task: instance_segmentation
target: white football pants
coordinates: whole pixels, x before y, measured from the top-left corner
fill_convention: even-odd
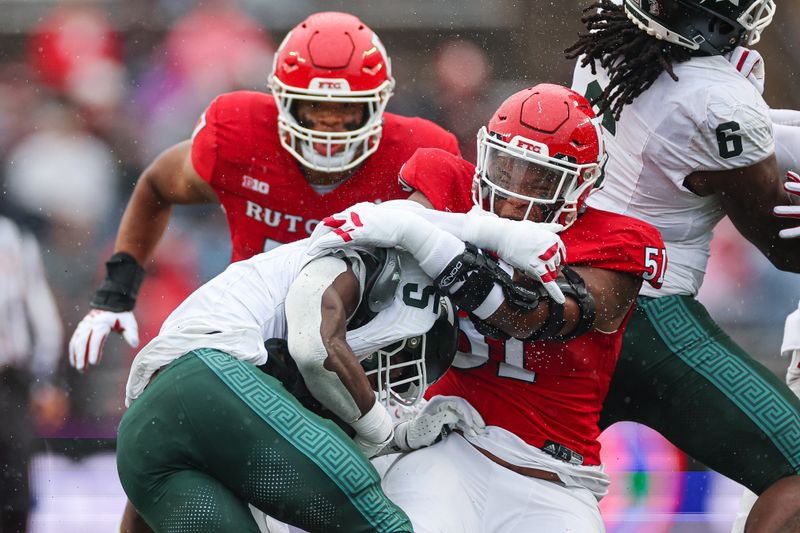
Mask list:
[[[387,496],[407,513],[412,522],[416,533],[488,533],[492,532],[592,533],[605,531],[596,499],[588,489],[572,487],[568,488],[559,483],[523,476],[495,463],[480,453],[460,435],[453,433],[437,444],[404,455],[389,468],[383,479],[383,487]]]

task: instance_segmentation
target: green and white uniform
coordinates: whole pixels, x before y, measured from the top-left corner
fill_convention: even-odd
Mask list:
[[[130,406],[119,427],[117,460],[120,479],[131,502],[155,531],[185,532],[228,531],[258,531],[246,503],[278,519],[310,531],[412,531],[406,515],[381,492],[379,475],[350,439],[336,425],[304,409],[278,382],[255,367],[266,362],[265,340],[288,335],[284,307],[287,292],[309,259],[305,254],[306,241],[300,241],[234,264],[190,296],[165,320],[159,335],[136,356],[125,393]],[[347,341],[358,356],[365,356],[392,342],[427,332],[436,319],[431,281],[408,255],[400,254],[401,278],[391,305],[366,324],[347,333]],[[346,252],[362,282],[365,268],[355,253]]]
[[[677,83],[664,72],[651,87],[624,108],[616,124],[609,112],[604,117],[609,158],[602,189],[589,196],[588,205],[642,219],[659,228],[665,241],[669,265],[661,291],[644,286],[623,340],[623,347],[601,420],[604,427],[621,420],[637,421],[654,428],[688,454],[759,493],[779,478],[800,472],[800,402],[783,383],[736,345],[714,322],[695,297],[703,281],[713,228],[724,215],[716,195],[700,197],[684,186],[684,179],[695,171],[720,171],[751,166],[774,154],[775,146],[768,107],[757,91],[723,56],[699,57],[674,65]],[[590,98],[598,96],[609,80],[599,65],[597,74],[579,66],[575,70],[572,88]]]

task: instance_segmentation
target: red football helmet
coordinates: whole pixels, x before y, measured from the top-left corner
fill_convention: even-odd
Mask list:
[[[473,186],[473,199],[475,204],[495,213],[497,199],[528,203],[523,218],[527,219],[536,206],[543,214],[541,222],[555,222],[568,226],[574,222],[595,182],[601,174],[606,156],[602,128],[588,101],[581,95],[563,86],[548,84],[541,84],[517,93],[508,98],[493,115],[487,127],[481,128],[478,134],[478,157]]]
[[[269,85],[279,108],[278,126],[282,146],[306,167],[323,172],[339,172],[354,168],[377,150],[382,133],[383,113],[394,86],[389,59],[381,42],[375,33],[355,16],[337,12],[323,12],[312,15],[289,32],[276,53]],[[361,103],[365,106],[365,119],[355,130],[342,132],[324,132],[311,129],[302,125],[295,114],[297,101]]]

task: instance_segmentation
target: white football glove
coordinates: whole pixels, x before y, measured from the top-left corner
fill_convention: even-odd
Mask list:
[[[730,63],[758,90],[759,94],[763,94],[765,82],[765,70],[763,58],[758,51],[739,46],[731,54],[729,58]]]
[[[790,199],[790,205],[782,206],[776,206],[773,211],[776,216],[786,218],[792,218],[800,221],[800,175],[794,172],[790,171],[786,174],[787,180],[784,184],[784,188],[789,195]],[[785,239],[796,238],[800,237],[800,226],[797,227],[784,229],[779,232],[779,236]]]
[[[96,365],[100,362],[104,343],[110,332],[121,333],[125,341],[132,347],[137,347],[139,342],[138,333],[138,325],[132,311],[118,313],[104,310],[92,309],[81,321],[77,326],[69,342],[69,359],[70,365],[79,371],[85,371],[89,365]]]
[[[357,204],[338,214],[327,217],[317,226],[311,236],[310,243],[306,253],[312,256],[317,256],[329,250],[355,245],[393,248],[400,247],[414,256],[422,270],[432,278],[436,278],[453,258],[464,252],[464,243],[456,237],[440,229],[420,216],[410,211],[391,209],[382,209],[374,204],[365,202]]]
[[[565,303],[565,297],[556,283],[561,264],[566,261],[566,248],[557,233],[564,229],[562,225],[553,223],[536,223],[528,220],[518,221],[499,217],[476,206],[468,214],[466,218],[465,239],[478,247],[495,251],[502,259],[515,268],[540,281],[556,303]]]
[[[432,445],[445,435],[448,430],[459,429],[466,435],[473,436],[485,432],[485,423],[479,413],[463,398],[452,396],[433,396],[419,411],[412,419],[401,422],[395,427],[394,436],[394,445],[395,451],[407,452]]]
[[[319,255],[330,249],[340,248],[344,245],[357,245],[393,248],[400,245],[404,238],[404,233],[409,230],[406,224],[407,219],[406,212],[391,211],[376,213],[377,205],[369,202],[362,202],[352,206],[341,212],[325,218],[319,223],[311,234],[309,247],[307,253],[313,256]]]

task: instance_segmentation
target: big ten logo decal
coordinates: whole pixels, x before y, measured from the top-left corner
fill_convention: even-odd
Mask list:
[[[248,175],[244,175],[242,178],[242,187],[266,195],[269,191],[269,185],[266,181],[258,180]]]

